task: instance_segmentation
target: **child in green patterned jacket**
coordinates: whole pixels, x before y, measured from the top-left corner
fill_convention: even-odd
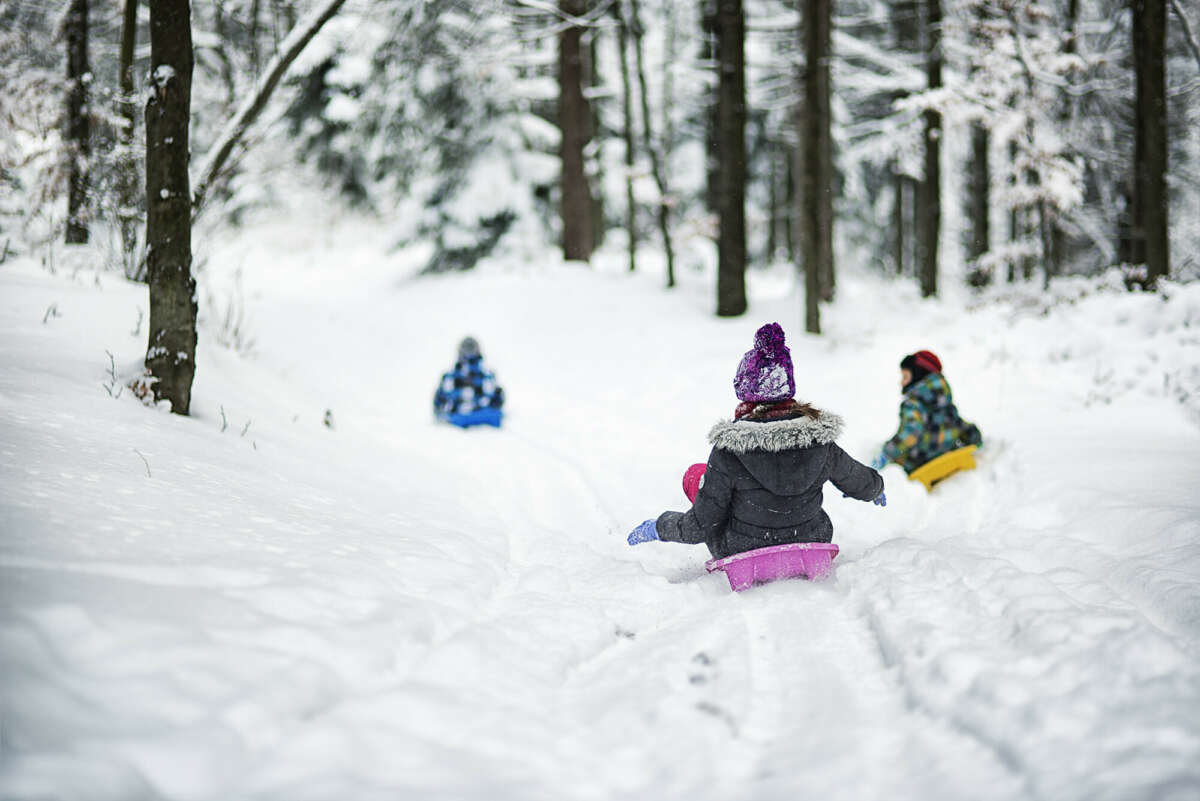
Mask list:
[[[951,389],[942,374],[942,365],[937,356],[926,349],[907,356],[901,361],[901,385],[904,396],[900,410],[900,424],[897,433],[886,443],[872,465],[876,470],[891,462],[898,464],[909,474],[935,457],[964,446],[982,444],[982,436],[977,426],[962,419],[952,399]]]

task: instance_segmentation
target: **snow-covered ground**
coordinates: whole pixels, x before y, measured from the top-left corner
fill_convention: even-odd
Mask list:
[[[145,348],[145,289],[92,271],[50,273],[25,260],[0,266],[0,799],[689,799],[1002,799],[1183,801],[1200,797],[1200,286],[1168,286],[1165,299],[1064,282],[1050,301],[1033,294],[921,302],[910,285],[847,272],[821,338],[802,335],[800,302],[783,272],[754,276],[751,315],[717,321],[706,281],[688,272],[678,292],[660,291],[657,276],[552,263],[493,264],[472,274],[413,280],[414,254],[388,253],[385,233],[346,219],[334,225],[264,224],[207,250],[206,299],[191,419],[143,407],[121,384],[138,370]],[[987,437],[979,468],[928,493],[888,467],[886,509],[826,495],[841,552],[830,582],[783,582],[732,595],[723,577],[705,574],[703,548],[654,543],[628,548],[626,531],[667,508],[686,508],[678,481],[685,466],[706,457],[709,424],[733,411],[732,374],[757,325],[772,319],[788,330],[800,397],[846,417],[845,448],[865,461],[896,425],[899,357],[922,346],[940,354],[962,411]],[[476,335],[510,398],[506,428],[465,432],[432,423],[428,403],[465,334]],[[221,307],[241,298],[248,354],[219,346]]]

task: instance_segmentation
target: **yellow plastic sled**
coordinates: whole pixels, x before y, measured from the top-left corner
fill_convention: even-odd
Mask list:
[[[977,449],[977,445],[969,445],[940,455],[910,473],[908,478],[922,483],[928,491],[932,491],[933,485],[959,471],[975,469],[976,465],[974,453]]]

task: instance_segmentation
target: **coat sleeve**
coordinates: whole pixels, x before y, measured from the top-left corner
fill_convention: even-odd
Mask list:
[[[836,444],[830,444],[830,450],[833,458],[830,479],[836,488],[848,496],[863,501],[873,501],[884,491],[884,481],[878,472],[852,458]]]
[[[925,416],[921,410],[920,405],[913,399],[905,397],[900,410],[900,423],[897,433],[883,446],[883,454],[892,462],[900,463],[908,452],[916,445],[925,426]]]
[[[715,448],[709,457],[702,485],[697,494],[692,509],[684,513],[668,511],[657,517],[656,528],[660,540],[693,544],[705,543],[723,532],[729,520],[733,493],[733,482],[731,476],[719,466],[722,460]]]
[[[443,375],[439,383],[433,399],[433,406],[435,414],[441,414],[447,411],[450,403],[450,391],[453,387],[453,382],[452,375],[448,373]]]
[[[440,414],[445,407],[446,401],[446,392],[444,388],[446,381],[445,374],[438,382],[438,387],[437,391],[433,393],[433,414]]]

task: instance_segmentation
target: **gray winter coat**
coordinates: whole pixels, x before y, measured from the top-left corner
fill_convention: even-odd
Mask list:
[[[816,419],[805,417],[767,422],[743,420],[717,423],[708,434],[712,448],[703,482],[692,509],[685,513],[667,511],[657,518],[656,527],[660,540],[706,544],[715,558],[782,543],[801,542],[830,542],[833,534],[832,522],[822,508],[822,488],[827,480],[846,495],[864,501],[873,501],[884,491],[883,480],[876,471],[850,457],[834,442],[844,426],[841,417],[824,412]]]

